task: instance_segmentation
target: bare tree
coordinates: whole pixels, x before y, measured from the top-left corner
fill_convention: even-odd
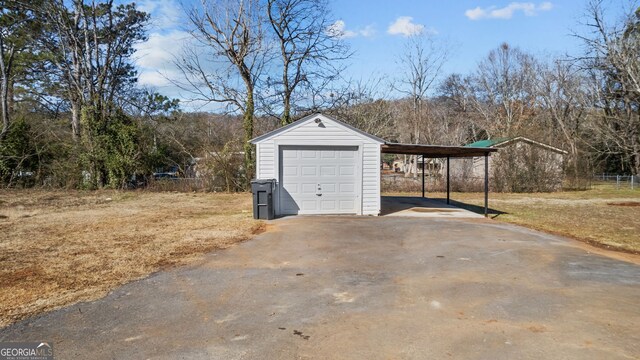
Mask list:
[[[350,55],[348,48],[342,40],[343,34],[334,26],[326,0],[267,0],[267,7],[268,20],[277,44],[279,63],[277,67],[281,72],[281,80],[269,79],[269,83],[277,89],[277,94],[281,101],[282,108],[281,121],[282,125],[286,125],[292,122],[291,110],[298,108],[302,111],[306,110],[302,103],[300,87],[310,91],[311,96],[324,90],[329,83],[338,78],[344,67],[343,60],[347,59]]]
[[[593,90],[599,100],[595,105],[600,110],[594,118],[594,130],[602,145],[598,150],[601,156],[615,156],[621,158],[623,168],[627,166],[636,174],[640,174],[640,55],[640,9],[635,1],[629,1],[630,8],[622,20],[612,24],[606,22],[605,0],[593,0],[588,5],[588,21],[586,25],[592,30],[591,36],[580,36],[589,51],[581,60],[594,82]]]
[[[535,102],[536,62],[532,56],[505,43],[490,52],[486,59],[480,62],[474,81],[474,105],[484,119],[484,128],[490,137],[519,135],[518,132],[528,126],[527,121],[531,120],[531,110]]]
[[[450,141],[451,144],[458,145],[467,142],[473,142],[481,139],[484,134],[483,128],[480,124],[478,113],[474,108],[475,95],[471,76],[464,77],[458,74],[452,74],[445,79],[438,87],[440,102],[443,107],[441,111],[442,116],[447,116],[456,118],[459,126],[464,127],[462,133],[454,135],[458,142]]]
[[[366,81],[358,81],[350,82],[341,92],[342,96],[339,101],[328,113],[334,115],[341,120],[345,121],[359,129],[384,139],[394,139],[398,137],[396,123],[396,119],[392,103],[386,99],[391,89],[386,79],[373,77]]]
[[[203,180],[203,184],[206,190],[242,191],[245,184],[239,169],[243,160],[241,155],[242,145],[242,124],[241,119],[235,116],[221,115],[215,115],[204,113],[181,113],[178,121],[164,122],[160,128],[160,136],[175,146],[178,153],[177,159],[181,159],[183,163],[175,163],[178,167],[188,164],[193,170],[191,176]],[[187,169],[180,169],[186,173]]]
[[[553,121],[555,133],[561,137],[569,150],[572,177],[572,181],[577,181],[585,175],[581,166],[583,162],[581,151],[586,123],[593,101],[590,97],[587,88],[588,81],[575,63],[561,60],[556,60],[542,68],[541,75],[537,83],[538,89],[538,98],[542,107],[548,114]]]
[[[413,129],[409,137],[409,142],[416,143],[420,142],[421,137],[425,137],[428,141],[432,140],[430,134],[421,134],[421,126],[428,132],[429,126],[423,127],[423,119],[425,111],[429,111],[426,107],[425,99],[429,90],[431,90],[436,80],[440,74],[441,69],[448,57],[448,48],[442,43],[436,40],[432,35],[424,33],[420,33],[410,36],[407,40],[403,53],[399,56],[399,62],[403,69],[403,75],[396,87],[398,91],[410,97],[413,108],[413,112],[411,120],[411,125]],[[412,162],[412,174],[417,177],[416,156],[414,156]]]
[[[180,87],[193,93],[202,101],[225,104],[234,112],[240,111],[243,115],[244,145],[244,162],[247,180],[252,179],[255,160],[253,147],[249,142],[254,133],[255,101],[256,84],[260,75],[264,61],[265,46],[262,28],[262,10],[257,0],[201,0],[200,6],[188,9],[187,14],[191,27],[191,35],[204,49],[202,54],[193,48],[185,48],[185,53],[174,62],[183,76],[183,80],[174,81]],[[212,71],[209,70],[212,65],[220,65]],[[239,81],[242,86],[234,86]]]

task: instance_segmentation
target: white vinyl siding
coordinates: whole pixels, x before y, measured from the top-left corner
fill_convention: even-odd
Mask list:
[[[378,215],[381,207],[380,202],[380,145],[375,143],[365,143],[363,147],[362,190],[362,211],[363,215]]]
[[[359,155],[358,163],[362,178],[360,182],[361,194],[359,207],[362,215],[378,215],[380,211],[380,149],[381,143],[328,118],[317,114],[313,119],[264,139],[257,141],[257,176],[262,179],[274,178],[280,181],[280,158],[279,147],[288,145],[343,146],[357,146]],[[276,192],[276,213],[279,214],[279,194]],[[321,124],[315,123],[314,118],[318,118],[322,120]]]
[[[275,167],[275,156],[274,141],[268,141],[266,142],[257,144],[257,159],[256,178],[263,179],[272,179],[276,178],[277,170]]]

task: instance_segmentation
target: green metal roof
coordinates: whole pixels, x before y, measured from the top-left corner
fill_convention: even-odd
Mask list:
[[[502,143],[510,140],[513,138],[493,138],[495,139],[482,140],[472,143],[463,146],[467,147],[471,147],[486,148],[493,147],[494,145]]]

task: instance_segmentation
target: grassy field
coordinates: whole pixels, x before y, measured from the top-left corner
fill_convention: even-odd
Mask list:
[[[262,224],[251,218],[251,197],[246,194],[230,194],[119,192],[5,191],[0,191],[0,327],[29,316],[77,302],[99,298],[118,285],[143,277],[162,268],[195,260],[203,253],[245,240],[261,230]]]
[[[580,240],[600,247],[634,253],[640,253],[640,190],[621,189],[617,190],[609,185],[600,185],[586,191],[572,191],[552,193],[519,194],[509,193],[489,193],[490,216],[496,220],[525,226],[531,228]],[[452,204],[479,212],[483,211],[484,193],[451,193]],[[427,197],[444,199],[446,195],[442,193],[428,193]]]

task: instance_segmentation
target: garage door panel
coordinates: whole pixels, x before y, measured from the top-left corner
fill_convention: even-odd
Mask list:
[[[326,151],[321,151],[321,158],[324,159],[335,159],[336,157],[336,151],[328,150],[324,150]]]
[[[335,176],[336,174],[336,170],[335,166],[329,165],[323,165],[325,166],[320,166],[320,175],[324,177],[325,176]]]
[[[318,175],[317,168],[316,166],[302,166],[301,169],[301,175],[304,176],[316,176]]]
[[[336,192],[336,184],[334,183],[321,183],[320,185],[322,194],[335,194]]]
[[[302,185],[302,193],[305,194],[316,194],[317,184],[313,183],[305,183],[303,184]]]
[[[286,176],[297,176],[298,174],[298,167],[292,166],[284,166],[283,169],[283,175]]]
[[[294,183],[289,185],[287,189],[289,193],[295,194],[299,193],[299,184],[296,184]]]
[[[310,200],[303,200],[301,210],[310,210],[312,211],[317,209],[317,206],[316,201]]]
[[[355,174],[355,168],[351,166],[340,166],[339,169],[339,175],[344,176],[351,176]]]
[[[298,158],[299,154],[298,152],[292,151],[286,151],[282,153],[282,157],[286,159],[294,159]]]
[[[281,160],[280,199],[281,203],[280,207],[282,214],[292,214],[307,213],[311,214],[332,213],[358,213],[359,192],[357,191],[357,153],[358,147],[332,146],[280,146]]]
[[[336,205],[336,201],[334,200],[322,200],[320,201],[321,205],[321,209],[324,210],[337,210]]]
[[[342,210],[352,209],[355,205],[354,201],[350,200],[343,200],[339,201],[339,203],[340,207],[338,208]]]
[[[340,193],[355,193],[355,184],[351,183],[340,183],[339,185],[339,189]]]

